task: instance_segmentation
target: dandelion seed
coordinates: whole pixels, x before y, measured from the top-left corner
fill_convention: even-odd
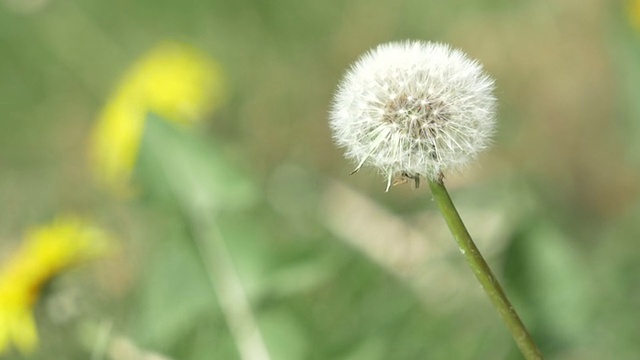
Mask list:
[[[494,80],[484,73],[482,66],[477,61],[470,59],[461,51],[439,43],[412,41],[382,44],[360,57],[342,79],[336,92],[330,113],[330,124],[334,139],[338,146],[345,148],[346,156],[357,164],[355,172],[367,164],[379,169],[387,180],[387,191],[395,177],[413,179],[418,185],[420,176],[433,180],[440,178],[445,170],[458,170],[468,164],[482,150],[488,145],[495,126],[495,115]]]

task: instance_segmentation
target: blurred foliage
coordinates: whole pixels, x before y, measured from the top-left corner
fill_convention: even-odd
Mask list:
[[[412,38],[450,42],[481,61],[497,79],[501,126],[494,147],[463,174],[450,174],[446,180],[468,225],[549,359],[637,359],[640,306],[640,246],[639,163],[640,31],[635,25],[637,2],[575,1],[454,1],[450,2],[341,0],[335,2],[267,1],[109,1],[3,0],[0,4],[0,260],[3,266],[18,248],[24,229],[69,211],[92,217],[116,234],[124,251],[56,278],[44,285],[34,313],[41,344],[32,359],[234,359],[242,357],[218,287],[212,286],[211,265],[197,239],[215,223],[215,241],[226,246],[271,359],[519,359],[519,355],[502,323],[460,258],[426,190],[399,186],[384,194],[384,182],[370,170],[347,176],[352,167],[333,146],[325,116],[336,82],[356,56],[384,40]],[[216,95],[207,95],[214,111],[192,127],[181,127],[167,114],[145,102],[142,135],[132,175],[136,195],[124,201],[95,183],[88,160],[92,130],[128,69],[158,44],[168,40],[188,44],[217,62],[226,81],[226,102],[216,109]],[[19,359],[23,355],[13,350],[0,358]]]

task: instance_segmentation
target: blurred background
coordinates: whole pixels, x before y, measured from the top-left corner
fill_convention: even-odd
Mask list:
[[[456,249],[427,188],[400,185],[385,193],[385,180],[369,168],[349,177],[352,167],[332,143],[326,117],[337,82],[352,61],[376,44],[393,40],[416,39],[448,42],[478,59],[496,79],[500,126],[493,146],[462,174],[447,174],[447,184],[466,224],[548,359],[637,359],[640,353],[640,140],[640,1],[399,1],[359,0],[322,1],[0,0],[0,359],[367,359],[521,359],[510,336]],[[47,226],[70,214],[94,225],[71,225],[74,238],[94,239],[97,232],[108,234],[109,250],[88,257],[77,251],[67,257],[48,250],[34,260],[27,244],[64,237]]]

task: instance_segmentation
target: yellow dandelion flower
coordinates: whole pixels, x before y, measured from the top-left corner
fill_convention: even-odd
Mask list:
[[[25,237],[22,247],[14,254],[0,271],[0,354],[6,351],[12,343],[25,354],[33,351],[37,344],[38,338],[32,310],[39,297],[41,289],[44,284],[63,270],[78,263],[104,254],[108,249],[111,242],[105,232],[91,224],[79,219],[70,217],[59,219],[48,225],[29,231]]]
[[[223,84],[221,71],[217,63],[195,49],[184,45],[173,43],[163,43],[137,62],[124,76],[100,115],[92,137],[91,160],[98,179],[118,193],[123,194],[130,192],[127,185],[135,164],[139,147],[143,132],[145,118],[148,112],[153,112],[170,121],[187,125],[194,123],[205,114],[219,106],[223,99]]]

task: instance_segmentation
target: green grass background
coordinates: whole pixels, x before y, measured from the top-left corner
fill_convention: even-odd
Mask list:
[[[0,259],[5,259],[28,227],[68,212],[92,216],[118,236],[123,251],[108,260],[67,273],[49,284],[36,309],[41,345],[33,359],[87,359],[95,351],[100,333],[172,359],[239,359],[236,347],[208,282],[180,202],[195,196],[191,186],[173,197],[166,195],[167,182],[185,180],[158,172],[156,148],[190,147],[186,161],[217,204],[219,230],[232,254],[273,359],[520,359],[504,326],[461,259],[426,188],[396,187],[386,194],[384,180],[370,169],[348,177],[352,167],[332,144],[326,112],[340,75],[359,54],[386,40],[418,39],[448,42],[480,60],[496,79],[500,123],[494,146],[462,174],[450,174],[446,181],[465,221],[548,359],[637,359],[640,349],[640,203],[640,29],[632,28],[625,3],[600,0],[522,1],[302,1],[286,0],[190,1],[2,0],[0,10]],[[220,61],[228,81],[228,102],[209,118],[197,134],[147,133],[136,176],[149,193],[137,201],[119,202],[93,184],[86,155],[91,127],[122,72],[157,42],[169,39],[193,44]],[[118,359],[137,359],[131,349],[117,353]]]

